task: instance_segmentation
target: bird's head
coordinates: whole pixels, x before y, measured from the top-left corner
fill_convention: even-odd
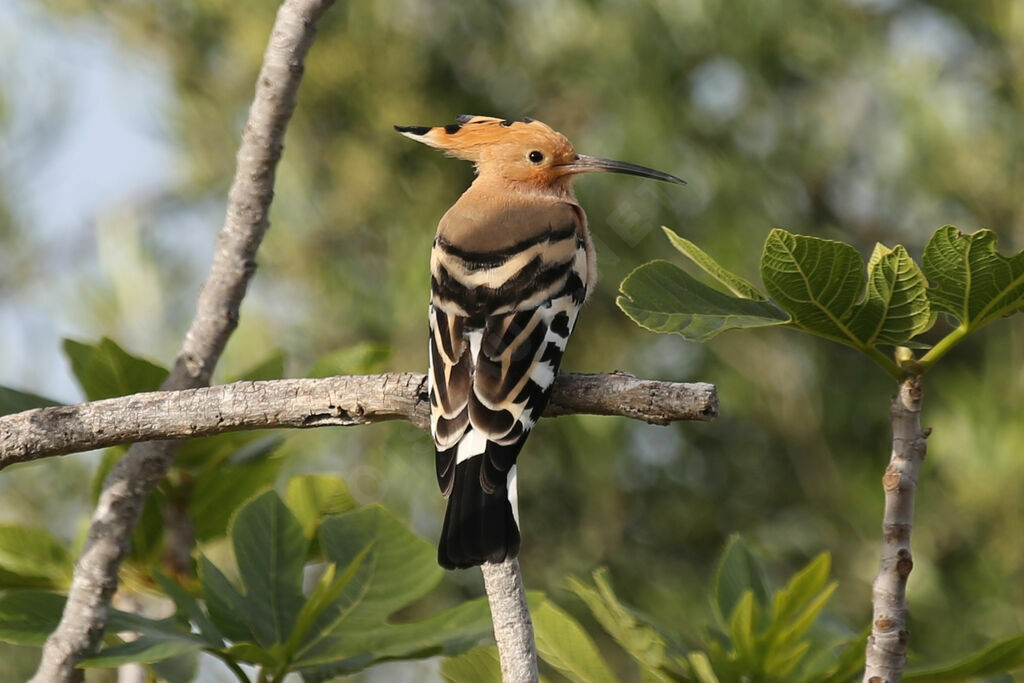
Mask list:
[[[601,171],[630,174],[680,184],[686,182],[672,175],[634,164],[578,154],[566,137],[542,122],[527,118],[516,121],[484,116],[460,115],[454,124],[435,127],[395,126],[396,130],[405,136],[441,150],[454,157],[474,162],[481,177],[496,176],[508,181],[544,187],[567,187],[569,180],[576,174]]]

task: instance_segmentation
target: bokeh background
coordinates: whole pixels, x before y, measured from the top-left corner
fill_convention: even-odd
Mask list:
[[[461,112],[541,119],[567,135],[581,152],[647,164],[689,180],[685,189],[622,176],[587,176],[576,184],[598,246],[601,281],[578,325],[563,367],[718,384],[722,417],[715,422],[656,427],[613,418],[567,417],[542,422],[523,453],[520,486],[525,541],[521,558],[528,587],[547,591],[587,623],[584,612],[563,590],[565,577],[607,565],[619,596],[689,640],[710,617],[705,590],[714,556],[730,533],[743,533],[778,581],[822,550],[831,551],[840,588],[830,607],[831,617],[858,631],[870,620],[869,586],[877,565],[891,380],[855,352],[785,330],[728,333],[703,346],[637,329],[614,305],[618,284],[633,267],[671,251],[659,227],[667,224],[755,282],[761,244],[772,227],[852,242],[866,255],[876,241],[905,245],[917,257],[932,230],[946,223],[997,231],[1003,253],[1024,248],[1024,6],[1018,0],[783,0],[562,0],[445,3],[432,0],[339,3],[327,14],[307,66],[285,152],[260,267],[219,371],[222,380],[281,351],[288,376],[301,376],[328,353],[336,365],[357,372],[424,369],[428,255],[436,221],[472,179],[472,169],[394,134],[391,124],[442,125]],[[60,350],[60,339],[110,336],[132,352],[169,364],[188,323],[222,217],[240,133],[276,5],[268,0],[3,0],[0,17],[0,383],[70,402],[82,399]],[[910,594],[913,661],[934,663],[1024,628],[1024,319],[997,322],[959,348],[927,377],[924,422],[934,428],[919,488]],[[434,485],[429,438],[406,424],[288,434],[280,475],[329,470],[344,475],[359,502],[384,501],[429,540],[438,533],[443,505]],[[0,476],[0,520],[40,523],[70,542],[82,532],[95,456],[80,455],[24,467]],[[0,680],[20,680],[34,653],[0,647]],[[478,575],[451,574],[443,599],[480,594]],[[419,680],[430,668],[391,668],[366,679]]]

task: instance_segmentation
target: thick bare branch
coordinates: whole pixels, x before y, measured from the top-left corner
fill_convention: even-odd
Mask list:
[[[294,109],[305,56],[313,41],[318,20],[334,0],[285,0],[279,10],[268,43],[238,155],[236,173],[229,195],[225,221],[217,243],[210,273],[198,297],[197,311],[164,389],[174,390],[208,385],[214,368],[238,320],[239,307],[255,267],[255,253],[268,226],[267,214],[273,195],[274,174],[283,146],[284,131]],[[112,595],[117,588],[117,575],[145,499],[167,471],[177,449],[177,442],[153,441],[133,447],[107,479],[93,518],[86,543],[77,563],[64,614],[56,631],[48,638],[33,683],[48,683],[81,680],[82,674],[74,666],[97,647],[103,632]]]
[[[538,679],[537,655],[532,622],[529,611],[518,560],[512,559],[499,564],[487,563],[481,566],[490,607],[495,638],[498,646],[503,683],[536,683]]]
[[[866,649],[866,665],[863,683],[899,683],[906,663],[908,608],[906,598],[906,583],[913,566],[910,544],[913,516],[914,499],[919,471],[926,454],[926,433],[921,429],[920,416],[922,393],[920,377],[903,379],[891,407],[893,441],[891,459],[882,480],[885,497],[882,548],[880,567],[872,586],[873,619]]]
[[[132,442],[205,436],[248,429],[348,426],[404,418],[425,430],[429,423],[429,407],[425,388],[426,376],[416,373],[392,374],[247,382],[178,391],[152,392],[70,406],[37,409],[0,417],[0,469],[17,462]],[[580,413],[623,416],[659,424],[680,420],[711,420],[717,415],[717,397],[713,385],[643,380],[624,373],[609,374],[566,374],[558,378],[546,414],[550,416]]]

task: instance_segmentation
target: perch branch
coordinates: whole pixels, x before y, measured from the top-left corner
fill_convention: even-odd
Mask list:
[[[285,128],[295,107],[296,94],[303,71],[303,61],[313,41],[318,21],[333,0],[285,0],[279,10],[269,39],[237,158],[236,174],[228,196],[225,222],[218,239],[210,272],[200,292],[195,315],[164,389],[177,390],[207,385],[221,353],[238,321],[240,304],[255,268],[255,253],[269,224],[267,217],[272,198],[275,170],[282,151]],[[95,511],[84,548],[78,560],[61,622],[45,643],[40,664],[31,683],[51,683],[83,680],[82,672],[74,667],[98,646],[105,627],[111,597],[116,590],[118,569],[127,551],[145,499],[165,474],[178,448],[179,442],[154,441],[134,446],[109,475]]]
[[[416,373],[245,382],[177,391],[150,392],[70,406],[43,408],[0,417],[0,469],[18,462],[132,442],[200,437],[238,430],[358,425],[397,419],[407,420],[424,430],[429,426],[429,405],[425,388],[426,376]],[[663,425],[676,420],[712,420],[717,414],[717,398],[713,385],[702,383],[690,384],[639,379],[624,373],[606,374],[564,374],[557,379],[547,411],[548,416],[581,413],[623,416]]]
[[[512,559],[501,563],[485,563],[481,567],[491,612],[495,638],[498,646],[503,683],[536,683],[538,679],[537,655],[532,622],[529,612],[518,560]]]
[[[898,394],[893,398],[890,414],[893,428],[893,439],[891,459],[882,480],[885,497],[882,549],[880,567],[872,585],[873,618],[872,631],[867,643],[864,683],[899,683],[906,663],[908,606],[906,600],[906,583],[913,566],[910,544],[913,516],[914,499],[919,471],[926,454],[926,433],[920,426],[920,412],[922,396],[920,377],[910,377],[901,381]]]

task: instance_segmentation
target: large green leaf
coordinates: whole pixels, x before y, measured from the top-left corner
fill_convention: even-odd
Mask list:
[[[218,568],[204,556],[200,556],[198,563],[198,571],[205,603],[211,620],[225,637],[235,642],[255,642],[256,638],[249,624],[256,619],[244,597]]]
[[[597,646],[576,620],[546,599],[531,615],[535,628],[535,636],[538,653],[543,660],[554,667],[567,678],[578,683],[600,683],[604,681],[614,683],[617,679],[601,656]]]
[[[17,577],[23,577],[44,579],[54,588],[65,587],[70,580],[73,564],[72,558],[66,549],[44,529],[10,524],[0,524],[0,569]],[[0,579],[0,587],[5,587],[4,582]]]
[[[711,594],[712,607],[720,626],[724,628],[728,626],[729,618],[745,592],[750,591],[760,608],[768,605],[768,592],[765,582],[763,570],[746,544],[741,537],[734,535],[729,539],[718,560],[712,577]]]
[[[456,657],[445,659],[439,671],[444,678],[452,683],[502,683],[499,654],[495,646],[474,648]]]
[[[256,638],[256,643],[266,648],[284,643],[291,633],[300,610],[305,600],[301,589],[303,572],[308,544],[302,533],[302,527],[275,492],[269,491],[256,498],[239,510],[231,525],[230,530],[240,579],[244,588],[247,612],[252,617],[249,626]]]
[[[970,654],[956,662],[933,667],[913,667],[905,673],[902,680],[911,683],[928,683],[942,681],[961,681],[978,677],[998,675],[1024,669],[1024,632],[993,644],[975,653]]]
[[[599,623],[632,658],[641,666],[647,680],[656,680],[667,681],[671,680],[662,669],[671,666],[671,659],[666,655],[667,643],[663,635],[642,620],[632,611],[620,602],[614,593],[608,580],[606,568],[594,571],[595,587],[591,587],[575,578],[569,578],[569,589],[584,601]]]
[[[881,343],[901,344],[930,327],[934,319],[928,303],[925,280],[920,270],[901,245],[891,249],[877,244],[867,267],[867,285],[865,289],[865,264],[856,249],[845,243],[789,233],[776,228],[768,235],[762,256],[761,275],[769,295],[792,316],[792,324],[806,331],[864,350]]]
[[[996,252],[996,234],[989,230],[981,230],[971,234],[961,233],[955,226],[947,225],[936,231],[926,245],[922,262],[924,274],[932,284],[928,296],[934,308],[952,315],[969,329],[976,329],[997,318],[1012,314],[1024,308],[1024,251],[1008,258]]]
[[[75,376],[87,397],[91,401],[149,391],[156,391],[169,373],[165,368],[130,354],[107,337],[95,344],[88,344],[68,339],[64,340],[63,347]]]
[[[442,572],[435,562],[435,547],[416,536],[387,510],[379,506],[371,506],[323,519],[319,533],[320,545],[327,559],[340,567],[348,566],[354,558],[365,552],[365,557],[342,590],[323,611],[296,653],[295,664],[307,679],[316,680],[357,670],[382,659],[454,653],[466,650],[492,631],[488,607],[485,599],[471,601],[422,621],[398,624],[388,622],[389,615],[422,597],[439,582]]]
[[[0,416],[21,412],[30,409],[60,405],[59,402],[30,393],[3,386],[0,386]]]
[[[856,304],[863,292],[865,275],[864,263],[856,249],[846,243],[793,234],[780,229],[771,230],[765,244],[761,264],[762,279],[770,296],[792,315],[794,324],[806,330],[847,343],[857,339],[848,327]]]
[[[738,298],[708,287],[691,276],[682,269],[667,261],[657,260],[638,267],[620,285],[621,295],[617,300],[618,306],[639,325],[652,331],[679,334],[688,340],[703,342],[728,329],[759,327],[785,324],[790,317],[770,302]]]

